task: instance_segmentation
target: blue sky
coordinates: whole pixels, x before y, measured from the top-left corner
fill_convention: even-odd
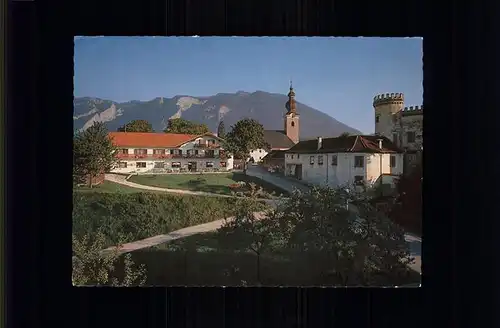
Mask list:
[[[75,58],[74,95],[96,97],[121,102],[133,100],[148,100],[158,97],[172,97],[176,95],[208,96],[220,93],[242,91],[252,92],[258,90],[286,94],[292,77],[297,101],[324,112],[340,121],[365,133],[372,133],[374,129],[372,100],[375,95],[381,93],[404,92],[406,106],[422,105],[422,38],[353,38],[245,37],[91,37],[75,37]]]

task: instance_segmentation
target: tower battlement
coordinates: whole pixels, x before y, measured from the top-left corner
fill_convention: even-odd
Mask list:
[[[413,106],[405,107],[401,110],[406,111],[410,111],[423,110],[423,105],[421,106]]]
[[[374,97],[373,101],[373,105],[374,107],[379,105],[395,103],[403,103],[404,101],[404,94],[402,93],[388,93],[384,94],[380,94]]]
[[[416,115],[423,114],[423,105],[421,106],[414,106],[404,107],[401,112],[401,113],[403,116],[412,115]]]

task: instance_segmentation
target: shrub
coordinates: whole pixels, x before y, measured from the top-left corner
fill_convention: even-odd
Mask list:
[[[238,200],[245,204],[254,201],[228,198],[146,193],[121,194],[105,193],[73,193],[73,232],[76,238],[81,238],[86,235],[94,237],[98,230],[104,235],[104,246],[116,245],[120,242],[128,242],[170,232],[185,227],[204,223],[231,216],[235,213]],[[258,206],[262,209],[263,205],[259,203]]]
[[[88,235],[84,235],[80,238],[73,236],[73,261],[72,283],[76,286],[97,286],[101,285],[124,286],[142,286],[146,281],[146,269],[144,265],[136,266],[129,253],[124,255],[121,260],[121,267],[117,270],[116,266],[120,259],[120,255],[117,248],[117,250],[104,253],[102,251],[106,239],[104,234],[99,231],[91,239]]]
[[[296,192],[275,210],[267,213],[267,218],[256,220],[250,211],[239,211],[236,219],[218,230],[217,234],[220,241],[231,246],[237,241],[246,243],[248,249],[257,255],[259,263],[257,270],[261,270],[260,263],[261,257],[266,254],[275,257],[279,256],[293,263],[299,262],[299,266],[313,268],[305,275],[316,274],[312,279],[331,285],[399,285],[415,278],[414,272],[407,266],[413,262],[409,252],[409,247],[405,240],[404,231],[387,217],[379,213],[369,202],[366,194],[343,190],[318,187],[307,193]],[[261,280],[261,274],[257,272],[257,281]]]

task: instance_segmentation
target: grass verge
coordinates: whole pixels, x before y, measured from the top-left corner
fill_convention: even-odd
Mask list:
[[[240,206],[251,204],[258,211],[265,209],[266,205],[251,200],[245,199],[183,195],[175,195],[162,193],[126,192],[73,192],[73,233],[78,239],[86,235],[93,236],[100,230],[105,236],[105,247],[115,245],[120,242],[124,243],[142,239],[166,233],[190,226],[210,222],[234,215]]]
[[[106,180],[101,183],[101,184],[94,186],[90,188],[87,186],[79,186],[74,188],[74,192],[91,193],[127,193],[150,192],[156,192],[154,191],[144,190],[131,187],[123,185]]]
[[[239,172],[225,174],[176,174],[154,175],[144,175],[132,176],[129,181],[145,185],[163,188],[179,189],[186,190],[206,192],[219,194],[230,195],[232,190],[229,186],[242,182],[254,183],[269,194],[273,193],[277,195],[283,194],[283,196],[288,196],[288,192],[274,185],[260,179],[256,177],[245,175]]]

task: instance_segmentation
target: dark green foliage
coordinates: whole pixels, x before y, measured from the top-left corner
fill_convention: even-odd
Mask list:
[[[123,255],[120,259],[119,249],[109,252],[103,253],[102,251],[105,247],[105,235],[99,231],[90,236],[84,235],[78,238],[73,234],[73,261],[72,282],[74,286],[102,286],[106,285],[119,286],[142,286],[146,281],[146,269],[144,264],[136,266],[130,253]]]
[[[167,233],[179,229],[190,226],[217,220],[230,216],[237,210],[237,205],[242,201],[232,198],[227,198],[145,193],[122,194],[102,193],[85,193],[73,192],[73,232],[76,238],[81,238],[86,234],[92,236],[99,230],[104,234],[106,247],[123,242],[129,242]],[[265,208],[262,204],[258,203],[259,208]],[[242,203],[247,204],[248,200]]]
[[[75,184],[83,183],[87,178],[89,181],[89,187],[92,187],[92,180],[91,178],[110,170],[116,161],[115,157],[116,149],[113,145],[104,123],[99,122],[95,122],[93,126],[82,132],[78,132],[74,137],[73,154],[73,179]]]
[[[142,132],[147,133],[154,132],[152,126],[152,124],[145,120],[134,120],[120,127],[117,131],[120,132]]]
[[[251,151],[254,150],[266,147],[267,145],[264,138],[264,129],[262,124],[253,119],[246,118],[239,121],[233,126],[232,125],[231,130],[225,137],[224,148],[236,158],[244,159],[245,163],[244,168],[246,174],[247,163],[246,163]]]
[[[229,222],[217,231],[216,238],[219,250],[226,252],[233,247],[254,253],[256,263],[253,281],[258,284],[277,280],[273,272],[279,268],[294,267],[297,277],[287,282],[296,282],[302,279],[301,284],[316,284],[360,286],[400,285],[415,281],[418,275],[407,266],[413,261],[409,254],[409,247],[405,240],[403,230],[371,206],[365,194],[354,191],[347,192],[341,189],[314,188],[308,193],[295,193],[273,212],[269,212],[265,218],[258,220],[253,216],[250,209],[242,209],[238,212],[235,220]],[[297,269],[301,267],[308,268],[307,272]],[[270,269],[267,265],[274,266],[274,271]],[[349,209],[345,206],[349,201]]]
[[[168,121],[168,125],[164,132],[169,133],[188,134],[197,135],[201,135],[210,132],[208,127],[204,124],[200,124],[189,121],[182,118],[177,118],[175,119],[171,119]]]
[[[217,133],[218,137],[221,138],[225,138],[226,133],[225,132],[225,126],[223,121],[221,121],[218,126]]]

